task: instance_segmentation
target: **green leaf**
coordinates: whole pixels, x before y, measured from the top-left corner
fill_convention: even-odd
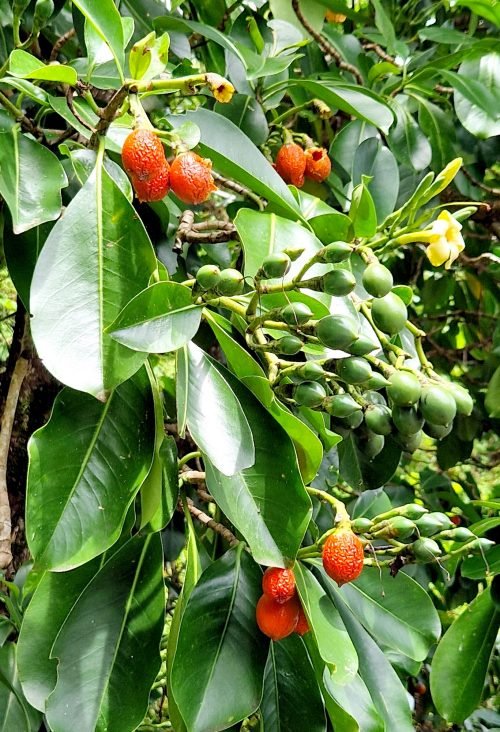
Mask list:
[[[39,712],[31,708],[24,697],[19,681],[16,658],[17,646],[13,643],[9,643],[0,648],[0,732],[38,732],[42,720]]]
[[[102,553],[116,541],[120,533],[127,511],[151,465],[154,447],[154,409],[150,385],[146,370],[142,369],[134,377],[118,387],[104,405],[88,395],[66,389],[58,395],[50,421],[32,436],[29,447],[28,493],[27,497],[26,530],[30,550],[39,567],[61,570],[71,569]],[[68,452],[68,440],[72,448]]]
[[[244,56],[228,35],[207,24],[197,22],[176,17],[163,15],[165,16],[155,18],[153,23],[156,30],[174,31],[189,34],[195,33],[212,41],[236,56],[246,69],[246,61]]]
[[[14,234],[19,234],[49,221],[53,221],[59,217],[62,205],[61,198],[61,189],[67,185],[67,179],[60,162],[52,152],[37,142],[22,134],[19,129],[5,113],[0,112],[0,193],[4,199],[11,213]]]
[[[255,145],[262,145],[267,139],[269,132],[266,116],[259,102],[253,97],[242,94],[235,94],[232,99],[230,104],[224,104],[217,102],[214,109],[217,113],[232,121],[238,128],[242,130]]]
[[[97,156],[96,152],[93,150],[81,148],[70,150],[61,145],[60,150],[69,156],[65,168],[68,175],[70,185],[73,184],[81,188],[91,175],[95,168]],[[104,163],[104,168],[130,202],[133,202],[133,193],[131,183],[127,175],[119,165],[109,158],[105,158]]]
[[[51,657],[58,659],[57,684],[47,703],[47,720],[53,732],[62,732],[71,728],[77,718],[79,732],[121,732],[125,729],[134,729],[140,724],[147,707],[150,689],[160,666],[159,646],[164,624],[165,592],[163,578],[163,560],[160,534],[153,534],[146,537],[138,535],[127,542],[102,568],[87,586],[69,613],[52,647]],[[82,695],[82,684],[86,691]]]
[[[25,79],[34,79],[43,81],[58,82],[74,86],[77,82],[77,73],[72,67],[63,65],[58,63],[45,64],[31,54],[24,51],[16,49],[11,52],[9,59],[9,73],[18,78]]]
[[[52,227],[52,223],[48,222],[39,226],[37,226],[17,236],[4,236],[4,253],[9,273],[17,292],[25,307],[29,312],[29,295],[34,268],[40,252]]]
[[[430,597],[418,583],[401,571],[395,576],[382,581],[380,574],[376,569],[366,568],[358,579],[343,586],[339,592],[357,618],[378,641],[413,659],[420,661],[424,661],[432,645],[437,642],[440,634],[440,625],[439,618]]]
[[[363,141],[371,137],[377,137],[377,128],[361,120],[354,120],[343,127],[336,136],[330,148],[330,156],[336,163],[336,167],[341,166],[347,175],[346,182],[352,178],[352,166],[356,151]]]
[[[195,112],[190,112],[184,115],[172,116],[168,118],[175,129],[187,120],[196,123],[201,131],[200,153],[211,159],[217,171],[249,188],[256,193],[274,203],[281,213],[295,220],[301,218],[299,207],[287,186],[260,151],[242,131],[228,119],[206,109],[199,109]]]
[[[449,722],[461,723],[470,715],[480,702],[489,661],[495,642],[500,622],[500,613],[493,604],[490,592],[486,589],[476,597],[473,601],[454,622],[445,634],[434,655],[431,670],[431,691],[433,700],[440,714]]]
[[[140,293],[128,303],[108,329],[113,339],[133,350],[154,353],[163,353],[177,350],[186,344],[196,333],[201,321],[201,306],[194,305],[191,290],[181,284],[170,281],[155,283]]]
[[[156,257],[143,224],[130,203],[100,163],[68,206],[63,217],[55,225],[44,246],[36,265],[31,288],[32,329],[33,337],[39,355],[53,375],[68,386],[87,392],[101,399],[106,399],[112,389],[135,373],[145,360],[145,355],[128,349],[111,338],[105,331],[131,299],[148,285],[149,278],[156,267]]]
[[[388,136],[388,141],[392,151],[397,159],[402,163],[410,166],[417,171],[423,170],[430,165],[432,157],[432,150],[431,145],[408,109],[408,98],[404,95],[399,95],[391,100],[391,105],[396,115],[396,124],[391,130]]]
[[[341,684],[349,683],[355,677],[358,667],[358,658],[354,646],[335,606],[317,580],[308,568],[296,563],[294,569],[299,596],[320,654],[330,671],[332,679]]]
[[[294,26],[301,34],[305,38],[310,38],[308,33],[298,19],[291,5],[291,0],[270,0],[270,6],[272,13],[274,19],[278,19]],[[321,31],[324,22],[325,10],[317,3],[313,1],[305,3],[301,7],[302,12],[306,18],[311,27],[317,32]]]
[[[326,725],[323,702],[312,665],[302,639],[296,635],[292,635],[279,642],[271,642],[264,677],[264,688],[261,708],[264,730],[285,730],[289,732],[326,732]]]
[[[93,0],[73,0],[73,4],[77,7],[98,34],[108,45],[112,53],[123,80],[124,52],[125,38],[124,40],[123,28],[120,15],[113,0],[101,0],[97,3]]]
[[[130,52],[129,57],[129,63],[131,78],[138,80],[143,79],[147,80],[155,78],[165,71],[166,66],[168,59],[168,53],[170,41],[169,37],[167,33],[162,34],[158,39],[154,31],[135,43]]]
[[[261,592],[261,574],[256,564],[240,545],[209,566],[204,572],[190,596],[182,619],[172,671],[172,688],[176,702],[189,732],[211,732],[224,729],[253,713],[260,703],[267,650],[267,644],[257,627],[255,617],[255,607]]]
[[[40,711],[44,711],[47,698],[54,689],[57,681],[57,662],[49,657],[51,648],[67,616],[78,597],[99,568],[99,560],[93,560],[70,572],[44,572],[25,612],[18,643],[18,669],[23,691],[30,704]]]
[[[255,446],[255,461],[252,466],[229,477],[224,476],[206,461],[207,485],[220,508],[243,535],[251,548],[255,561],[265,565],[283,567],[294,558],[303,538],[309,522],[311,511],[311,502],[305,490],[298,468],[296,455],[291,440],[244,387],[227,371],[226,378],[237,397],[249,422]]]
[[[350,430],[338,447],[340,464],[340,475],[354,490],[359,491],[367,488],[374,489],[384,485],[396,471],[401,455],[401,449],[390,437],[386,438],[384,447],[380,454],[371,460],[366,457],[362,449],[362,445],[358,445],[356,438]]]
[[[326,668],[323,677],[325,691],[335,703],[335,708],[329,712],[334,726],[342,732],[384,732],[385,726],[375,707],[367,687],[359,673],[348,684],[340,684],[331,679],[331,675]]]
[[[181,435],[186,424],[196,443],[221,473],[228,476],[236,474],[241,470],[253,466],[255,459],[255,452],[252,432],[240,402],[225,377],[219,370],[215,361],[193,343],[189,344],[178,352],[177,371],[178,375],[177,392],[177,411]]]
[[[361,143],[356,151],[353,162],[352,184],[355,186],[361,183],[363,174],[372,178],[369,184],[369,191],[375,206],[378,224],[382,222],[393,211],[398,198],[399,188],[399,171],[397,163],[391,151],[376,138],[370,137]]]
[[[489,383],[485,399],[485,407],[489,416],[493,418],[497,418],[500,417],[500,365],[495,371]]]
[[[496,3],[492,3],[491,0],[458,0],[457,5],[468,7],[473,12],[485,18],[498,27],[500,27],[500,6]]]
[[[468,557],[463,562],[461,566],[461,575],[468,578],[477,580],[485,577],[489,574],[491,575],[500,574],[500,546],[494,546],[484,556],[480,555]]]
[[[352,223],[348,216],[339,212],[324,214],[311,218],[309,222],[315,234],[323,244],[328,244],[334,241],[351,241],[353,237]]]
[[[361,183],[354,188],[352,193],[350,209],[349,210],[349,216],[353,224],[354,233],[356,237],[373,237],[377,229],[377,213],[373,199],[368,189],[364,183]]]
[[[462,124],[471,134],[484,139],[500,134],[500,115],[498,111],[500,104],[500,53],[490,52],[476,58],[466,59],[461,65],[458,73],[443,70],[441,73],[444,79],[455,88],[454,103],[457,116]]]

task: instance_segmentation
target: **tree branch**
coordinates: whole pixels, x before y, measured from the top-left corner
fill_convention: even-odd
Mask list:
[[[191,515],[201,523],[220,535],[232,546],[236,545],[240,542],[229,529],[222,524],[217,522],[198,508],[195,505],[191,499],[186,497],[187,507]],[[178,510],[182,511],[182,503],[179,503]]]
[[[67,42],[76,35],[75,28],[71,28],[65,33],[57,39],[53,46],[50,54],[49,61],[52,62],[56,60],[58,55],[60,51]]]

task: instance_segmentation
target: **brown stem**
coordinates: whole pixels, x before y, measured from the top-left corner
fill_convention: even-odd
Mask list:
[[[462,171],[466,178],[468,178],[474,185],[483,190],[496,196],[500,196],[500,188],[491,187],[475,179],[472,175],[467,169],[463,167]]]
[[[107,131],[110,126],[128,94],[129,90],[127,86],[123,86],[116,91],[107,105],[102,111],[101,118],[90,141],[90,147],[95,149],[98,145],[98,141],[99,137],[106,135]]]
[[[363,48],[367,51],[373,50],[381,59],[390,63],[396,66],[400,66],[396,61],[396,59],[386,52],[381,46],[376,43],[364,43]]]
[[[212,173],[214,179],[219,185],[227,190],[230,190],[242,196],[254,201],[258,206],[260,211],[266,207],[264,201],[256,194],[252,191],[242,186],[238,183],[232,180],[226,178],[216,173]]]
[[[220,535],[232,546],[236,545],[240,542],[231,531],[221,523],[217,522],[194,505],[193,501],[189,498],[186,498],[187,507],[191,515],[201,523]],[[178,508],[182,512],[182,505],[180,502]]]
[[[50,54],[49,61],[55,61],[60,51],[63,47],[70,39],[74,37],[76,33],[75,28],[71,28],[65,33],[57,39],[53,46]]]

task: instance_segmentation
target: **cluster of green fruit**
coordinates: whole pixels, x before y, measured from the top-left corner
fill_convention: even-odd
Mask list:
[[[238,270],[231,268],[221,269],[215,265],[204,265],[198,269],[196,276],[196,282],[200,289],[206,293],[213,293],[217,295],[231,297],[242,293],[244,288],[244,280],[243,276]]]

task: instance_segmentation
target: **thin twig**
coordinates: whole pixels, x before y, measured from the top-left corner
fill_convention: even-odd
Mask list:
[[[50,54],[49,61],[55,61],[60,51],[67,42],[76,35],[75,27],[68,30],[68,31],[58,38],[54,44]]]
[[[213,172],[212,174],[214,179],[221,187],[234,192],[255,202],[261,212],[265,207],[265,203],[261,197],[260,197],[252,191],[236,182]]]
[[[479,181],[475,178],[472,175],[467,169],[463,167],[462,171],[466,178],[468,178],[474,185],[483,190],[496,196],[500,196],[500,188],[491,187]]]
[[[190,498],[186,498],[187,507],[192,516],[200,522],[220,535],[232,546],[237,544],[240,542],[233,533],[226,527],[222,524],[217,522],[195,506],[193,502]],[[178,510],[182,511],[182,503],[179,503]]]
[[[182,472],[181,472],[180,476],[183,482],[192,483],[204,483],[206,476],[205,472],[201,471],[187,470]]]
[[[396,66],[402,66],[396,60],[396,59],[386,52],[381,46],[376,43],[364,43],[363,46],[364,50],[369,51],[374,51],[381,59],[390,63]]]
[[[13,104],[6,95],[0,92],[0,103],[16,121],[20,123],[23,128],[38,138],[42,134],[40,129],[24,114],[24,112]]]
[[[128,87],[125,85],[118,89],[115,93],[107,105],[102,111],[101,118],[90,141],[90,147],[97,147],[99,138],[101,136],[105,136],[109,127],[115,118],[119,110],[126,98],[129,91]]]

